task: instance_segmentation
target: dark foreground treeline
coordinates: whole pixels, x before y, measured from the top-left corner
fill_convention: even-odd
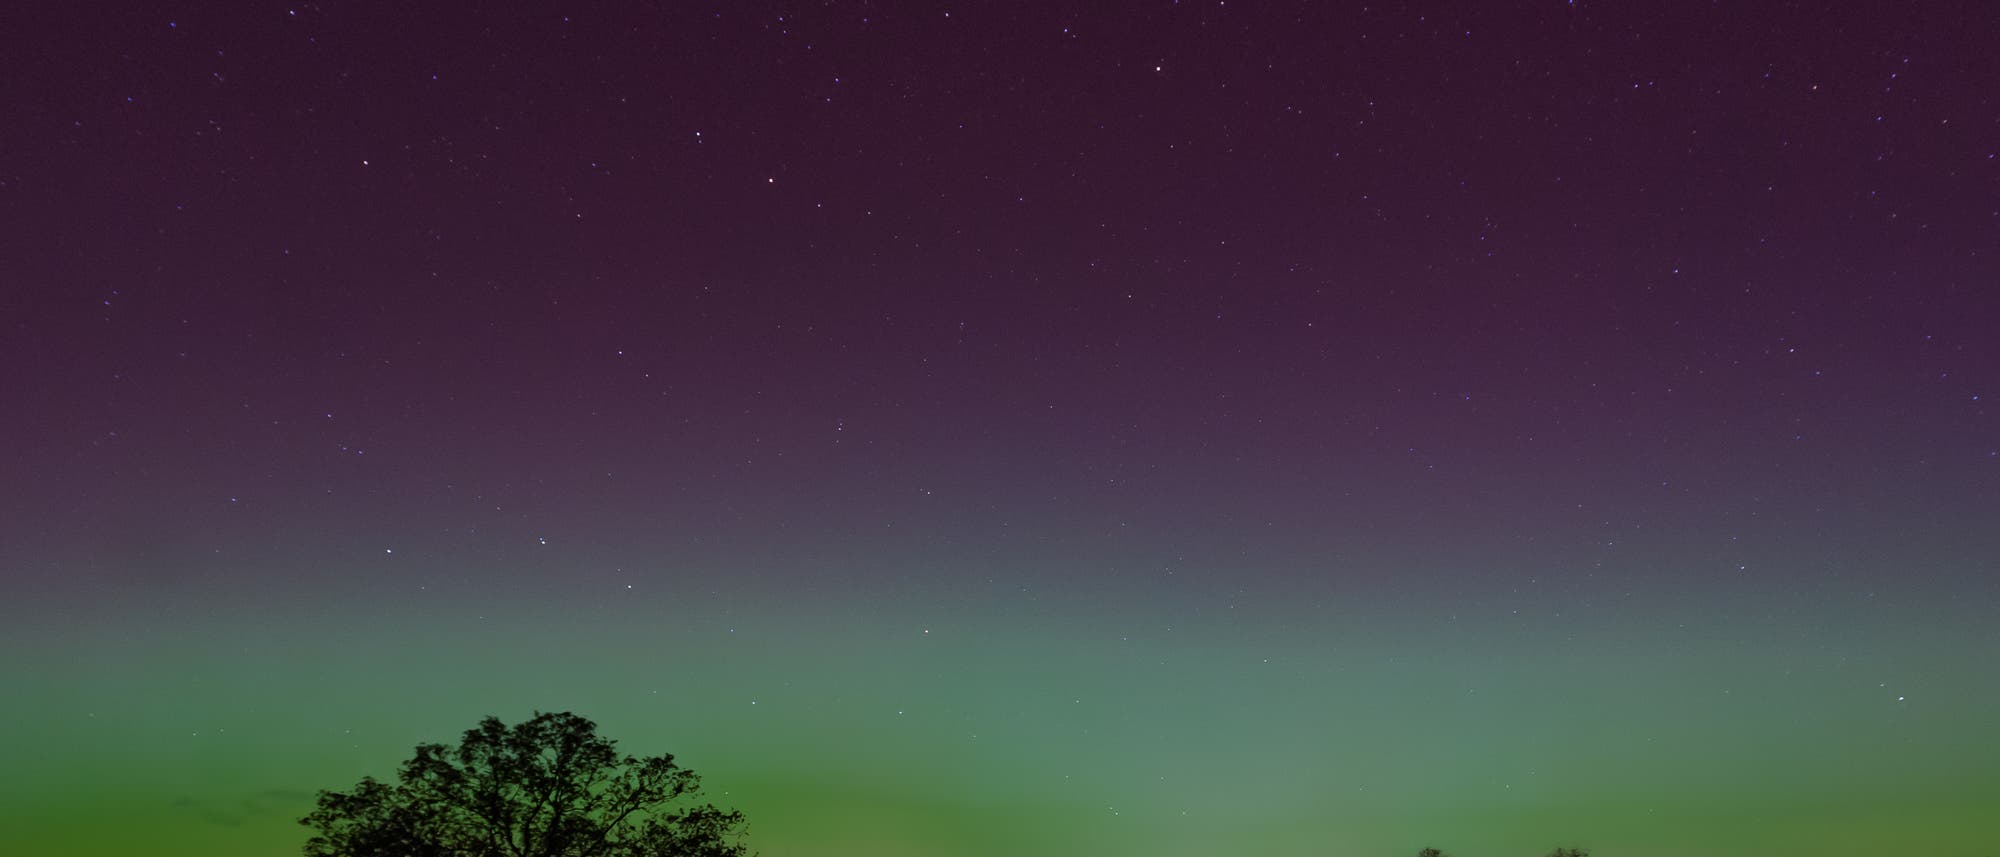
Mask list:
[[[1557,847],[1546,855],[1546,857],[1588,857],[1589,853],[1587,849]],[[1417,857],[1449,857],[1445,853],[1435,848],[1426,847],[1417,852]]]

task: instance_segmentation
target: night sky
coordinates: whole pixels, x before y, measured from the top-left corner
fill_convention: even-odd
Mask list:
[[[1437,846],[1464,857],[1533,857],[1560,843],[1611,857],[1983,857],[2000,842],[2000,262],[2000,14],[1991,3],[1134,3],[1130,4],[321,3],[16,4],[0,70],[0,854],[243,857],[296,854],[313,791],[390,773],[418,741],[450,741],[482,716],[577,711],[634,753],[672,752],[751,821],[748,844],[769,857],[1364,857]]]

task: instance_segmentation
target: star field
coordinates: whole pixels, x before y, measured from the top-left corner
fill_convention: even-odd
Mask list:
[[[894,3],[136,6],[23,8],[0,66],[11,113],[0,146],[0,685],[11,689],[0,747],[0,854],[295,854],[313,791],[389,773],[415,742],[445,740],[485,716],[573,709],[634,752],[673,752],[751,822],[750,846],[766,855],[1187,855],[1540,854],[1561,843],[1610,857],[1987,853],[1993,843],[2000,478],[2000,133],[1994,15],[1981,5],[1292,4],[1159,1],[1084,8]]]

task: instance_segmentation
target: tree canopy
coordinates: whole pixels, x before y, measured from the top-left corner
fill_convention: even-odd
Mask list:
[[[736,841],[744,826],[743,814],[700,802],[700,777],[675,763],[672,755],[619,756],[614,741],[598,736],[594,722],[569,712],[542,713],[511,727],[491,716],[464,734],[457,747],[423,743],[401,767],[395,784],[365,777],[350,792],[320,791],[316,809],[299,821],[316,832],[303,847],[304,857],[743,857],[747,851]]]

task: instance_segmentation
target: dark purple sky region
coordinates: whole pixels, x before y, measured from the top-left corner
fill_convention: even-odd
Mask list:
[[[295,848],[296,794],[342,785],[485,715],[574,708],[639,748],[681,751],[750,814],[765,854],[1373,853],[1435,844],[1500,855],[1581,837],[1605,855],[1875,854],[1892,843],[1969,856],[1992,844],[1966,801],[1990,799],[2000,493],[2000,64],[1989,4],[1429,3],[831,4],[320,4],[27,7],[9,14],[0,156],[0,641],[15,653],[0,678],[26,689],[8,743],[109,747],[83,765],[38,748],[26,764],[56,784],[0,790],[22,812],[0,851],[124,854],[116,831],[68,840],[119,752],[138,754],[128,801],[172,825],[190,803],[266,807],[170,836],[191,854],[271,854]],[[1189,804],[1149,767],[1166,752],[1194,752],[1227,776],[1228,800]],[[874,757],[883,779],[838,813],[805,782]],[[567,678],[523,689],[505,667],[545,657]],[[1001,797],[1051,832],[1036,840],[982,810]],[[1413,759],[1464,773],[1435,787],[1391,773]],[[1549,694],[1575,694],[1571,711],[1535,726]]]

